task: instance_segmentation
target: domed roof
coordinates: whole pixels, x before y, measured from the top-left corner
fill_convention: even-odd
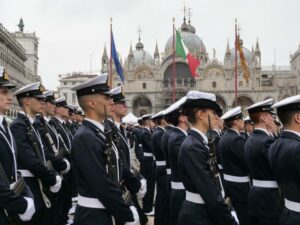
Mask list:
[[[252,61],[252,55],[253,55],[250,50],[244,47],[243,48],[243,43],[241,39],[241,43],[243,51],[244,57],[246,60],[248,66],[250,66]],[[231,54],[230,59],[231,63],[234,64],[235,58],[235,48],[232,48],[230,51]],[[240,64],[240,57],[239,52],[237,52],[237,56],[238,64]]]
[[[153,66],[154,64],[154,60],[152,56],[148,52],[143,49],[144,45],[139,41],[136,45],[136,50],[132,51],[131,49],[130,52],[128,56],[125,61],[125,66],[128,66],[128,62],[130,57],[132,57],[133,61],[134,67],[135,68],[141,65],[146,65]]]
[[[190,31],[191,30],[191,26],[189,30],[189,26],[188,24],[187,27],[188,31],[183,31],[181,32],[181,36],[185,44],[191,53],[194,54],[199,55],[200,53],[201,52],[206,53],[206,48],[202,40],[194,33]],[[173,36],[171,36],[168,40],[165,46],[165,55],[167,56],[173,53]]]

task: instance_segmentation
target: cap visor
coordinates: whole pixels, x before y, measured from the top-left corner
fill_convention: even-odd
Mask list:
[[[5,87],[11,89],[16,87],[16,85],[9,83],[7,84],[0,84],[0,87]]]

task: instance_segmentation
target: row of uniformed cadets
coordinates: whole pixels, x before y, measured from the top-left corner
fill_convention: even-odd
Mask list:
[[[219,117],[222,112],[214,94],[195,91],[190,91],[185,98],[181,99],[163,112],[154,116],[157,126],[151,139],[151,132],[148,115],[143,118],[144,129],[139,127],[136,152],[142,151],[141,172],[146,179],[150,194],[153,183],[150,179],[156,178],[157,188],[156,205],[155,216],[155,224],[237,224],[223,197],[230,199],[240,224],[298,224],[300,220],[299,146],[300,120],[300,95],[291,97],[274,104],[272,99],[254,104],[247,109],[255,128],[247,139],[240,133],[244,128],[241,108],[237,107],[227,112],[222,117],[228,130],[223,135],[220,131],[221,124]],[[124,200],[125,187],[142,199],[146,191],[145,182],[141,176],[135,176],[130,163],[130,153],[120,125],[121,119],[125,114],[126,103],[118,88],[111,91],[106,83],[108,75],[101,75],[73,88],[77,94],[79,103],[87,116],[75,135],[71,153],[72,167],[79,193],[74,224],[114,224],[139,224],[140,215],[135,208],[140,208],[138,200],[134,203],[136,207]],[[7,213],[19,214],[20,220],[30,220],[29,224],[48,224],[53,214],[47,207],[52,198],[51,193],[58,192],[61,186],[61,178],[57,173],[45,166],[49,154],[47,150],[43,151],[43,140],[33,122],[33,117],[42,111],[42,94],[39,83],[24,87],[15,93],[23,110],[12,124],[16,145],[4,119],[2,125],[1,138],[11,154],[1,161],[7,180],[1,175],[1,220],[6,221]],[[213,127],[220,136],[217,154],[224,179],[222,185],[225,190],[225,197],[217,184],[211,167],[211,144],[206,135]],[[27,191],[24,198],[10,190],[9,185],[16,181],[16,151],[16,146],[19,150],[17,156],[19,168],[32,192]],[[9,90],[12,86],[4,75],[2,78],[0,96],[4,95],[1,114],[6,112],[11,101]],[[273,112],[274,107],[284,128],[279,138],[275,140],[272,133],[276,130]],[[60,130],[65,130],[64,137],[57,135],[58,141],[68,145],[71,134],[67,132],[63,120]],[[148,198],[144,197],[144,213],[152,209],[153,197],[152,193]],[[110,142],[109,129],[116,129],[118,135]],[[58,119],[66,119],[68,113],[56,112]],[[119,94],[114,103],[110,98]],[[57,107],[65,107],[64,102]],[[120,147],[122,140],[125,147]],[[41,189],[41,184],[48,188]],[[135,184],[130,188],[132,180]],[[3,146],[0,151],[6,151]],[[106,129],[110,122],[111,127]]]
[[[194,91],[190,91],[187,95],[166,109],[151,117],[157,126],[152,135],[152,159],[155,163],[156,196],[155,201],[155,224],[238,224],[254,224],[275,225],[298,224],[300,220],[300,195],[299,170],[300,102],[300,95],[291,97],[274,104],[273,99],[269,99],[254,104],[246,108],[250,117],[244,119],[240,106],[228,111],[223,115],[220,107],[216,102],[216,96],[212,94]],[[213,140],[217,147],[217,161],[219,169],[221,182],[221,191],[215,184],[209,162],[210,156],[208,139],[206,135],[209,130],[213,135]],[[277,112],[277,116],[283,125],[283,131],[279,135],[280,129],[276,120],[275,108]],[[151,154],[146,146],[143,157],[150,161]],[[136,137],[144,128],[137,128]],[[148,164],[148,170],[152,169],[154,164]],[[141,139],[140,143],[143,151],[144,147]],[[223,121],[226,128],[222,131]],[[148,115],[143,118],[149,119]]]
[[[43,92],[44,90],[40,82],[27,85],[13,93],[11,91],[15,86],[10,83],[3,67],[0,67],[0,138],[1,145],[0,150],[1,155],[0,162],[0,224],[55,224],[59,225],[66,224],[68,219],[67,215],[71,205],[71,197],[72,193],[67,187],[74,186],[65,179],[70,169],[69,155],[67,154],[71,147],[72,136],[66,126],[66,122],[69,117],[69,108],[64,99],[54,99],[54,92],[49,91]],[[9,110],[12,103],[12,95],[16,96],[18,102],[22,110],[17,115],[16,119],[11,124],[9,129],[4,114]],[[22,176],[26,183],[25,190],[20,193],[15,191],[16,184],[22,180]],[[58,153],[63,150],[66,151],[58,157]]]

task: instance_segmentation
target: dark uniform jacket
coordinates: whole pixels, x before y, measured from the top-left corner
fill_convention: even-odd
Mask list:
[[[273,137],[269,136],[264,130],[254,129],[253,133],[248,139],[245,146],[245,155],[250,174],[252,179],[263,181],[276,181],[272,171],[268,161],[268,155],[271,144],[275,141]],[[279,188],[267,188],[261,187],[251,186],[249,194],[249,211],[250,215],[262,218],[272,218],[274,219],[279,218],[281,211],[281,205],[279,195]]]
[[[109,125],[113,130],[116,134],[115,133],[117,140],[115,143],[119,151],[120,158],[122,161],[122,176],[124,181],[124,185],[127,187],[130,192],[134,193],[138,192],[141,186],[140,179],[131,172],[130,163],[130,151],[128,143],[126,137],[124,137],[120,129],[112,121],[108,120]]]
[[[43,161],[37,157],[32,145],[29,139],[28,134],[28,124],[24,121],[28,118],[24,115],[18,112],[16,119],[12,122],[11,127],[12,134],[13,134],[15,139],[18,151],[17,158],[18,166],[18,170],[28,170],[36,177],[26,177],[24,178],[26,182],[30,188],[34,196],[35,207],[37,211],[41,209],[45,208],[45,204],[42,195],[38,180],[39,179],[45,188],[52,186],[56,184],[56,175],[54,171],[48,170]],[[45,153],[43,151],[40,140],[38,137],[36,132],[33,132],[33,139],[37,144],[39,151],[40,155],[44,158]]]
[[[170,161],[168,151],[168,142],[170,134],[173,132],[174,128],[173,126],[168,126],[167,125],[166,130],[163,136],[162,141],[162,149],[166,163],[166,169],[170,169],[171,168],[170,165]]]
[[[208,162],[209,158],[209,150],[207,144],[201,135],[195,130],[191,129],[188,133],[188,135],[183,142],[180,149],[179,158],[179,171],[184,185],[187,191],[200,194],[206,204],[196,204],[185,201],[181,210],[180,217],[184,216],[184,221],[179,218],[182,222],[178,224],[189,224],[198,225],[207,224],[226,225],[237,224],[231,215],[226,204],[225,204],[220,192],[215,185],[211,175],[211,173]]]
[[[268,157],[271,168],[284,198],[290,201],[296,202],[300,205],[300,162],[300,137],[296,134],[292,132],[287,131],[283,131],[280,136],[270,147]],[[281,219],[284,223],[281,224],[300,224],[300,213],[290,210],[284,209],[283,216]]]
[[[169,137],[168,144],[168,152],[171,170],[172,172],[171,177],[171,181],[176,182],[182,182],[181,178],[180,177],[178,165],[178,157],[181,145],[186,137],[186,135],[183,131],[178,128],[175,127]]]
[[[55,133],[56,131],[51,127],[49,123],[45,121],[45,128],[42,128],[42,122],[39,116],[35,119],[34,126],[38,131],[39,132],[43,142],[44,148],[46,149],[45,152],[46,160],[50,160],[52,165],[56,172],[57,171],[59,173],[67,168],[67,166],[66,162],[62,159],[58,159],[55,155],[54,148],[53,150],[52,146],[48,146],[48,144],[44,137],[43,132],[45,132],[43,129],[46,129],[46,132],[50,134],[51,137],[55,145],[57,150],[58,150],[58,144],[59,142],[57,137]]]
[[[22,214],[26,211],[27,207],[27,201],[22,197],[16,194],[11,190],[9,185],[16,181],[16,163],[15,159],[16,153],[16,145],[12,135],[11,136],[4,131],[4,129],[0,128],[0,163],[2,167],[0,174],[0,225],[7,225],[7,219],[5,214],[4,209],[10,214]]]
[[[134,136],[135,150],[135,152],[136,156],[140,163],[142,162],[143,156],[143,150],[141,140],[141,132],[143,128],[141,127],[134,127],[132,131]]]
[[[106,210],[83,207],[77,207],[75,214],[75,224],[90,224],[88,225],[96,224],[111,224],[111,216],[115,217],[116,221],[122,224],[126,221],[133,221],[133,216],[129,208],[125,203],[122,197],[121,189],[112,181],[107,172],[107,156],[105,155],[106,145],[105,136],[103,136],[103,132],[95,125],[89,121],[84,120],[82,125],[76,133],[73,144],[71,154],[73,169],[79,195],[85,197],[96,198],[105,206]]]
[[[52,117],[52,118],[49,123],[52,127],[53,126],[56,130],[61,136],[65,144],[67,149],[71,149],[72,142],[72,138],[68,133],[68,129],[65,123],[61,123],[56,117]],[[62,145],[62,143],[59,144]]]
[[[250,186],[250,182],[243,182],[243,183],[227,181],[225,177],[227,175],[241,177],[248,177],[248,172],[246,163],[244,150],[245,144],[245,139],[235,131],[229,128],[221,139],[218,146],[221,157],[221,162],[223,167],[224,179],[225,180],[224,184],[224,188],[227,196],[231,198],[232,201],[241,202],[248,202],[248,195]]]
[[[151,139],[153,149],[153,153],[155,157],[156,161],[165,161],[165,160],[162,149],[162,139],[165,131],[163,128],[159,127],[157,127],[153,133]],[[165,166],[158,166],[160,167],[156,167],[156,169],[159,174],[155,174],[158,176],[161,176],[165,174],[166,174]]]

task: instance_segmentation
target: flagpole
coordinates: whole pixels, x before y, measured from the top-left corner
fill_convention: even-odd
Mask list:
[[[237,48],[238,46],[236,45],[240,44],[238,42],[237,25],[237,19],[235,19],[235,63],[234,68],[235,84],[235,104],[237,104],[238,93],[237,78]]]
[[[112,88],[112,17],[110,17],[110,54],[109,69],[109,80],[108,85],[109,83],[110,88]]]
[[[173,51],[172,68],[172,102],[175,102],[176,98],[176,67],[175,60],[176,54],[175,37],[175,18],[173,18]]]

